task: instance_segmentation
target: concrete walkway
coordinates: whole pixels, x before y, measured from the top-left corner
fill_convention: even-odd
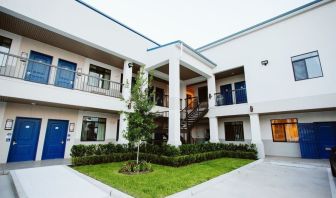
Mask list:
[[[99,182],[91,178],[85,176],[77,172],[66,166],[49,166],[47,167],[32,168],[15,170],[9,171],[12,177],[19,197],[32,198],[99,198],[122,197],[129,197],[120,192],[110,188]]]
[[[17,198],[17,194],[16,193],[10,176],[8,175],[0,175],[0,198]]]
[[[264,198],[284,198],[296,198],[300,197],[311,198],[331,198],[331,193],[327,169],[328,165],[327,160],[306,160],[291,158],[271,158],[271,157],[264,160],[260,160],[240,169],[231,172],[199,185],[171,196],[171,198],[181,198],[192,197],[201,198],[205,197],[218,198],[226,197],[243,198],[249,198],[253,197]]]

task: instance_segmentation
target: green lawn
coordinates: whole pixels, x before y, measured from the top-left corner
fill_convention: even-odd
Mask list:
[[[249,163],[254,160],[230,158],[223,158],[219,159],[213,160],[177,168],[152,164],[154,171],[146,174],[132,175],[125,175],[118,172],[123,162],[103,164],[73,167],[74,169],[100,181],[135,197],[163,197],[183,190],[195,185],[206,181],[210,179],[233,170]]]

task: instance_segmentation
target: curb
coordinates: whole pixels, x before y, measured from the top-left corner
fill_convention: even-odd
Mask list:
[[[133,198],[133,197],[125,193],[103,183],[82,173],[79,172],[67,166],[64,166],[66,169],[92,184],[109,194],[109,197],[127,198]]]
[[[15,170],[11,171],[9,171],[10,178],[12,179],[14,187],[14,190],[18,197],[21,198],[28,198],[28,197],[25,192],[19,180],[16,175]]]
[[[190,188],[180,192],[179,192],[166,197],[169,198],[173,198],[182,197],[180,198],[189,197],[195,195],[195,194],[207,189],[212,186],[217,184],[224,180],[229,176],[232,174],[235,174],[236,172],[240,172],[241,170],[249,168],[263,162],[264,160],[265,159],[260,159],[253,162],[239,168],[227,173],[225,173],[219,176],[202,183]]]
[[[332,174],[330,168],[327,168],[327,170],[329,181],[330,187],[332,198],[336,198],[336,188],[335,179]]]

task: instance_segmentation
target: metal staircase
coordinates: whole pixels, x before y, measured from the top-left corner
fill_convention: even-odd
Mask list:
[[[191,144],[191,131],[194,126],[203,118],[208,111],[208,103],[206,102],[200,102],[198,97],[194,97],[192,98],[187,98],[186,101],[186,107],[181,110],[181,116],[180,114],[181,119],[180,124],[181,134],[183,133],[187,133],[187,140],[182,141]]]

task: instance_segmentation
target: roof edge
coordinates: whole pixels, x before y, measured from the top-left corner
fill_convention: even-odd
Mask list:
[[[218,65],[200,53],[190,46],[184,42],[180,40],[176,40],[176,41],[171,42],[155,47],[147,49],[147,51],[151,51],[162,48],[168,46],[175,44],[181,44],[194,53],[203,59],[207,62],[214,66],[216,66]]]
[[[196,49],[196,51],[201,52],[206,50],[210,48],[214,45],[216,46],[230,39],[233,39],[240,36],[245,33],[247,34],[255,30],[257,30],[257,28],[262,28],[262,26],[266,26],[278,19],[280,20],[284,17],[304,9],[321,2],[323,2],[323,0],[316,0],[298,7],[286,12],[271,18],[262,22],[256,24],[247,28],[237,32],[229,35],[225,37],[214,41],[200,47]],[[325,3],[329,2],[330,1],[326,1]],[[295,13],[298,14],[300,13]]]
[[[124,24],[108,15],[104,13],[96,8],[81,0],[74,0],[77,2],[85,6],[95,12],[105,17],[121,26],[134,33],[138,35],[155,44],[158,46],[160,46],[161,45],[148,37],[138,32]]]

